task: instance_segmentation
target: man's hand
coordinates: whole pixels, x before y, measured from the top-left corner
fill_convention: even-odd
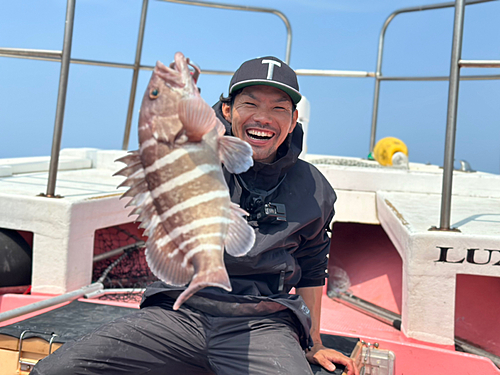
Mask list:
[[[346,366],[347,372],[348,375],[359,375],[359,371],[354,364],[354,361],[339,352],[329,348],[327,348],[322,344],[320,331],[321,305],[323,286],[316,287],[308,287],[296,289],[296,293],[300,295],[303,299],[310,311],[311,319],[311,337],[315,345],[306,353],[306,357],[310,363],[319,365],[330,371],[334,371],[336,368],[333,363],[337,363]]]
[[[359,370],[355,365],[353,360],[347,357],[341,353],[332,349],[327,348],[321,344],[317,343],[312,347],[310,351],[306,352],[306,357],[309,362],[313,364],[317,364],[323,367],[329,371],[334,371],[336,368],[333,363],[341,364],[346,366],[347,374],[350,375],[359,375]]]

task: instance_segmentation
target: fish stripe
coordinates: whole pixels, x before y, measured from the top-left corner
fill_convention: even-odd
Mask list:
[[[177,160],[183,156],[187,155],[188,153],[185,149],[181,148],[178,148],[159,159],[154,161],[154,163],[145,168],[146,175],[147,174],[148,174],[156,171],[167,165],[174,163]]]
[[[141,180],[145,178],[145,175],[144,170],[145,169],[141,168],[139,169],[133,173],[127,178],[132,179],[141,179]]]
[[[212,244],[202,244],[192,249],[187,253],[184,256],[184,258],[182,264],[183,267],[186,267],[191,258],[198,253],[202,252],[203,251],[220,251],[221,249],[222,248],[218,245]]]
[[[218,238],[222,237],[222,233],[218,232],[213,233],[203,234],[191,238],[179,244],[177,248],[173,251],[168,254],[169,259],[174,257],[187,246],[192,243],[204,239],[213,237]],[[171,239],[169,235],[165,235],[165,236],[159,239],[156,244],[159,247],[163,247],[171,243]]]
[[[208,164],[202,164],[189,171],[182,174],[170,180],[165,182],[154,189],[151,193],[154,198],[158,198],[161,194],[166,193],[178,187],[188,183],[208,173],[220,170],[220,165]]]
[[[216,216],[214,217],[201,219],[192,221],[192,222],[183,226],[177,227],[169,233],[172,240],[178,237],[195,229],[205,226],[217,224],[224,224],[228,225],[232,223],[232,220],[226,217],[220,217]]]
[[[154,163],[146,167],[145,170],[146,174],[152,173],[168,165],[172,164],[182,157],[190,153],[194,153],[204,151],[201,147],[197,146],[191,147],[185,146],[182,148],[178,148],[167,154],[159,159],[154,161]],[[155,140],[152,137],[151,140]]]
[[[229,199],[229,195],[227,190],[218,190],[212,191],[207,193],[195,196],[186,200],[185,201],[173,206],[165,212],[160,215],[161,220],[164,221],[168,218],[176,214],[181,211],[194,207],[202,203],[208,202],[216,199],[228,197]]]
[[[184,250],[185,247],[194,242],[199,240],[208,238],[212,237],[216,237],[220,238],[224,235],[223,234],[219,232],[215,232],[213,233],[203,234],[193,237],[192,238],[181,243],[178,247],[180,250]]]
[[[140,150],[141,154],[146,148],[153,146],[157,144],[157,140],[153,138],[150,138],[143,142],[140,146]]]
[[[206,250],[215,250],[219,251],[222,250],[221,246],[216,244],[202,244],[192,249],[187,253],[183,256],[186,257],[189,253],[190,255],[188,259],[184,258],[182,265],[182,267],[186,267],[187,265],[187,261],[193,256],[201,251]],[[171,259],[177,256],[177,255],[182,251],[178,248],[173,251],[166,254],[167,258]],[[195,242],[191,240],[192,241],[185,241],[188,242]],[[220,233],[217,234],[220,236]],[[196,251],[193,253],[191,252]]]

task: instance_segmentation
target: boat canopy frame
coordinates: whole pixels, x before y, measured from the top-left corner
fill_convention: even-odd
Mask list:
[[[55,194],[55,190],[64,116],[69,70],[70,63],[117,68],[133,69],[133,74],[125,128],[122,149],[127,151],[129,139],[138,80],[140,70],[154,70],[154,66],[140,65],[149,0],[143,0],[134,64],[119,63],[113,62],[71,58],[72,39],[76,0],[67,0],[67,7],[62,51],[18,48],[0,48],[0,57],[8,57],[39,60],[61,62],[59,87],[51,155],[47,188],[46,193],[40,195],[51,198],[61,197]],[[157,0],[165,2],[221,9],[274,14],[284,22],[287,33],[285,55],[285,62],[289,64],[291,54],[292,34],[291,26],[287,17],[277,9],[236,5],[192,0]],[[203,70],[203,74],[224,75],[232,75],[233,71],[215,70]]]
[[[459,231],[450,227],[452,185],[457,115],[459,80],[500,80],[500,75],[480,75],[460,76],[460,68],[500,68],[500,60],[461,60],[461,54],[465,5],[472,5],[500,0],[457,0],[452,2],[402,8],[391,13],[384,22],[379,38],[376,71],[360,71],[305,69],[295,69],[297,75],[308,76],[366,78],[375,78],[375,83],[369,149],[372,153],[375,144],[381,81],[442,81],[449,80],[449,90],[445,144],[440,225],[429,230]],[[382,67],[385,33],[390,23],[397,15],[405,13],[455,7],[454,29],[453,34],[450,76],[382,76]],[[149,0],[143,0],[134,64],[130,64],[80,59],[71,59],[71,51],[76,0],[67,0],[66,20],[64,34],[63,47],[61,51],[17,48],[0,48],[0,57],[9,57],[50,61],[61,61],[60,77],[47,189],[43,196],[53,198],[59,197],[55,192],[68,80],[70,63],[109,67],[133,69],[133,74],[122,149],[127,150],[128,146],[139,72],[141,70],[153,70],[154,66],[140,65]],[[284,14],[277,9],[226,4],[194,0],[158,0],[164,2],[222,9],[275,14],[284,22],[287,32],[285,62],[289,64],[291,55],[292,33],[290,22]],[[232,75],[233,71],[215,70],[203,70],[203,74],[222,75]]]

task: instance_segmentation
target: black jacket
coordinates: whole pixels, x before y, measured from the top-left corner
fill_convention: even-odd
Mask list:
[[[255,229],[256,237],[255,245],[245,257],[233,258],[225,253],[225,264],[231,280],[232,292],[227,292],[218,288],[204,288],[185,303],[211,314],[250,314],[255,315],[266,314],[286,308],[291,310],[300,323],[298,328],[303,348],[311,345],[309,334],[310,326],[309,310],[298,295],[287,293],[293,288],[320,286],[325,284],[330,243],[327,230],[334,214],[333,206],[336,199],[334,191],[323,175],[312,165],[298,158],[302,148],[303,131],[299,123],[278,150],[277,160],[271,164],[256,162],[249,171],[237,176],[223,170],[230,192],[231,200],[251,213],[254,202],[258,207],[260,198],[264,203],[283,204],[286,209],[286,222],[275,223],[249,222]],[[161,282],[157,282],[148,287],[144,295],[142,306],[149,305],[148,298],[159,293],[165,293],[174,298],[185,288],[171,287]],[[226,128],[226,134],[231,135],[231,126],[222,116],[220,102],[213,107]]]

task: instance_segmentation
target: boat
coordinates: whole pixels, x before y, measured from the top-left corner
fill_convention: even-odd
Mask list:
[[[462,60],[460,54],[465,1],[399,9],[390,14],[382,28],[379,44],[379,55],[376,72],[297,69],[297,75],[337,77],[362,75],[375,80],[374,107],[369,151],[376,147],[376,128],[380,81],[390,78],[381,74],[384,37],[388,24],[400,13],[455,7],[455,24],[450,87],[444,166],[409,162],[401,166],[384,166],[372,159],[303,153],[302,157],[318,167],[331,183],[338,195],[330,255],[330,279],[324,289],[320,332],[327,337],[355,338],[361,348],[356,357],[365,374],[500,374],[500,325],[497,318],[500,302],[495,297],[500,287],[500,175],[472,170],[464,160],[459,170],[454,169],[454,146],[459,67],[500,67],[500,61]],[[105,150],[89,148],[60,149],[68,71],[70,63],[111,66],[117,63],[71,59],[71,46],[75,1],[68,0],[63,51],[51,51],[0,48],[0,56],[30,58],[61,62],[61,76],[52,152],[52,156],[0,159],[0,241],[17,256],[1,254],[14,271],[2,270],[0,274],[0,374],[27,374],[36,362],[62,345],[77,325],[84,331],[109,318],[137,308],[143,287],[155,279],[145,265],[143,250],[145,237],[129,216],[130,211],[119,198],[125,189],[116,189],[122,178],[112,174],[120,167],[113,162],[125,153],[128,146],[138,71],[151,68],[140,63],[148,0],[143,3],[135,63],[126,66],[134,71],[123,150]],[[277,14],[291,30],[286,16],[278,10],[185,0],[162,0],[174,3]],[[310,109],[307,99],[300,102],[301,121],[307,134]],[[50,319],[56,319],[61,333],[44,324]],[[291,34],[289,31],[285,61],[290,59]],[[202,74],[231,74],[227,72],[207,71],[202,69]],[[87,317],[76,324],[75,314]],[[124,270],[111,276],[124,263]],[[317,374],[327,372],[315,368]]]

